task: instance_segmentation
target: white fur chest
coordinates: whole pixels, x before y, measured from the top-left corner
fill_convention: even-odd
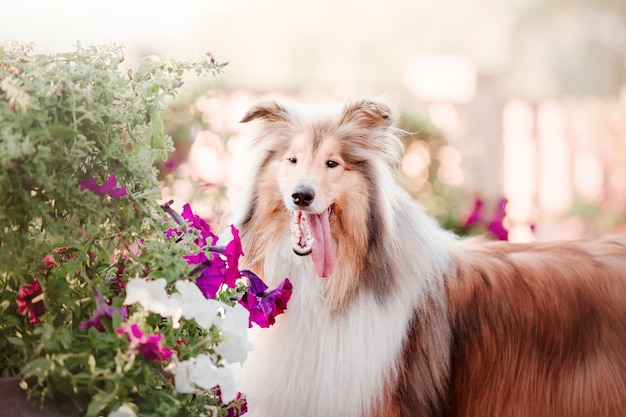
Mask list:
[[[245,389],[249,406],[249,415],[253,417],[347,417],[367,416],[376,405],[375,401],[381,397],[385,379],[391,377],[396,359],[401,349],[409,319],[415,306],[409,291],[398,291],[398,297],[393,297],[383,305],[367,291],[360,291],[344,311],[331,313],[322,295],[322,279],[318,277],[309,258],[293,255],[288,241],[280,242],[265,261],[265,278],[275,283],[289,276],[294,288],[286,313],[278,319],[276,325],[268,329],[255,329],[251,339],[256,346],[244,365]],[[352,279],[334,275],[325,279]]]

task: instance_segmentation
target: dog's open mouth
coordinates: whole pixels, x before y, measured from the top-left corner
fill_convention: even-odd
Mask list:
[[[323,278],[330,276],[334,269],[334,251],[330,228],[330,220],[331,208],[328,209],[319,214],[315,214],[304,211],[291,211],[290,229],[292,237],[292,245],[294,253],[301,256],[311,255],[316,270],[319,276]]]

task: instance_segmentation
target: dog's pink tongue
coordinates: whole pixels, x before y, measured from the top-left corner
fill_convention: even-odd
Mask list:
[[[330,210],[327,210],[320,214],[313,214],[305,213],[314,241],[311,254],[315,268],[319,276],[323,278],[330,276],[334,269],[334,250],[331,236],[329,219],[330,217]]]

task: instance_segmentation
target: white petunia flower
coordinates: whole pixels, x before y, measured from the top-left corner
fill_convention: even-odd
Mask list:
[[[178,328],[183,309],[183,302],[180,294],[173,294],[170,297],[165,289],[167,283],[165,279],[161,278],[154,280],[148,280],[136,277],[129,280],[126,286],[126,298],[123,304],[128,305],[138,303],[145,309],[149,311],[160,315],[163,317],[171,317],[173,321],[173,327]]]
[[[244,362],[247,357],[247,352],[251,351],[255,346],[247,339],[249,311],[238,303],[233,307],[224,306],[225,310],[225,314],[223,320],[218,325],[222,339],[219,345],[215,347],[216,352],[223,357],[226,362],[231,363]]]
[[[180,393],[193,393],[198,388],[206,390],[210,390],[217,386],[220,387],[222,401],[226,404],[236,399],[239,392],[235,386],[234,374],[232,370],[224,367],[220,368],[215,366],[210,356],[206,354],[201,354],[196,357],[181,362],[174,358],[167,370],[175,374],[174,380],[176,391]]]
[[[205,329],[209,329],[212,325],[217,323],[219,319],[217,312],[224,304],[216,300],[206,298],[202,293],[196,284],[188,280],[182,280],[176,282],[175,286],[182,299],[182,315],[186,320],[194,319],[199,326]]]
[[[109,417],[137,417],[137,416],[133,410],[127,405],[122,405],[115,411],[111,412],[108,416]]]
[[[196,391],[190,374],[193,366],[195,363],[195,358],[191,358],[190,360],[180,362],[175,354],[171,362],[166,369],[174,374],[175,378],[174,379],[176,391],[180,393],[192,393]]]

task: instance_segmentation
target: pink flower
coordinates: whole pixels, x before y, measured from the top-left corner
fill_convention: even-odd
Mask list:
[[[100,332],[104,332],[105,329],[100,319],[106,318],[111,319],[116,311],[120,314],[122,320],[125,320],[127,316],[127,307],[113,307],[108,304],[100,293],[95,288],[93,291],[96,302],[96,309],[93,315],[90,319],[84,321],[78,325],[78,329],[86,329],[90,327],[95,327]]]
[[[73,254],[69,253],[65,253],[68,247],[59,247],[54,249],[43,258],[42,261],[47,267],[51,268],[57,266],[58,264],[55,258],[55,253],[59,255],[62,261],[65,261],[69,259],[73,258]]]
[[[90,191],[99,196],[102,202],[104,196],[108,195],[112,198],[118,198],[126,195],[127,193],[126,186],[124,185],[121,187],[117,187],[117,180],[115,174],[111,174],[109,178],[100,186],[93,178],[89,178],[83,181],[80,181],[78,184],[81,190],[86,190]]]
[[[57,263],[52,253],[50,253],[43,258],[42,261],[47,267],[52,267],[57,266]]]
[[[45,308],[43,300],[43,292],[39,282],[37,279],[32,279],[29,284],[20,286],[16,298],[16,302],[19,314],[24,316],[28,315],[30,319],[30,324],[37,324],[41,322],[40,316],[45,312]]]
[[[170,349],[163,347],[161,342],[162,336],[161,334],[148,335],[143,333],[136,324],[125,323],[122,327],[115,329],[119,335],[125,334],[130,342],[130,350],[136,351],[143,356],[152,361],[164,361],[171,357],[173,353]]]
[[[274,324],[276,316],[282,314],[286,309],[292,293],[292,285],[287,278],[280,283],[274,290],[267,291],[267,286],[260,278],[250,271],[245,270],[241,273],[248,278],[249,283],[248,290],[239,302],[250,312],[249,325],[251,328],[253,322],[258,324],[261,328],[266,328]]]

